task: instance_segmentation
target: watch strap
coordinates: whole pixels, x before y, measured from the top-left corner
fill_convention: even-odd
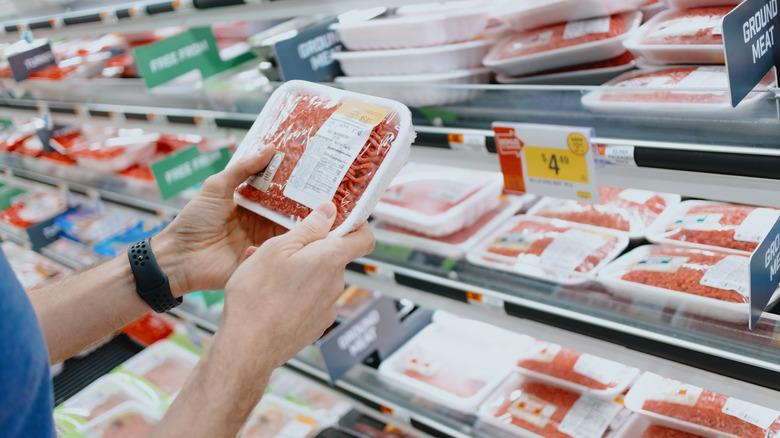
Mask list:
[[[174,298],[171,291],[169,281],[167,276],[158,265],[151,248],[150,239],[147,238],[131,246],[128,250],[128,256],[132,272],[135,278],[137,294],[157,313],[163,313],[181,304],[182,298]]]

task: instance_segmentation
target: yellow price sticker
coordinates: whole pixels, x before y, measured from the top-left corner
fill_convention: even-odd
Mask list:
[[[525,146],[524,150],[527,173],[529,177],[541,178],[555,180],[566,181],[574,183],[589,184],[590,179],[587,162],[585,154],[576,153],[571,150],[530,146]]]

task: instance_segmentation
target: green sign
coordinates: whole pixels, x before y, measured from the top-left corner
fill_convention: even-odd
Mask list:
[[[26,190],[9,184],[4,183],[0,183],[0,210],[4,210],[11,206],[15,198],[26,193]]]
[[[209,308],[217,304],[220,304],[224,302],[224,291],[202,291],[201,294],[207,308]]]
[[[414,249],[410,247],[402,245],[393,245],[380,242],[376,242],[373,253],[374,255],[400,261],[407,261],[414,251]]]
[[[230,154],[227,148],[211,151],[201,154],[195,145],[151,165],[151,169],[161,193],[163,199],[167,199],[203,181],[210,176],[224,169],[230,159]]]
[[[134,54],[140,73],[149,89],[165,83],[194,70],[199,70],[203,78],[209,77],[257,57],[250,51],[229,60],[223,60],[220,56],[214,35],[209,27],[193,28],[193,29],[155,43],[135,49]]]

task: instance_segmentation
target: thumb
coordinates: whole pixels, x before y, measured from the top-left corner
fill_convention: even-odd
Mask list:
[[[303,247],[315,241],[326,238],[334,222],[336,214],[336,207],[332,202],[328,201],[320,205],[314,210],[302,221],[295,226],[286,236],[292,242]]]
[[[273,147],[265,147],[253,153],[246,157],[233,163],[221,172],[213,176],[207,183],[214,184],[213,188],[221,193],[229,195],[242,183],[251,176],[265,169],[274,156],[275,150]]]

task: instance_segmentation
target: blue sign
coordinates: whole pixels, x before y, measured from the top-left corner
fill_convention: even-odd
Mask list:
[[[780,60],[780,53],[776,43],[776,37],[780,35],[780,20],[778,20],[778,0],[746,0],[724,17],[723,22],[723,35],[732,106],[736,107]]]
[[[780,283],[780,217],[750,258],[750,303],[751,309],[750,328],[753,329]]]
[[[332,57],[333,52],[342,50],[343,46],[336,31],[329,29],[331,25],[339,21],[335,18],[303,31],[294,37],[277,42],[274,46],[274,50],[282,78],[286,81],[295,79],[316,82],[327,81],[341,74],[340,66]]]

